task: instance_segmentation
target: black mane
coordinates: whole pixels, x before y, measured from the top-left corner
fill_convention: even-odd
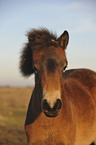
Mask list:
[[[49,29],[43,28],[39,29],[32,29],[32,31],[28,33],[28,36],[27,34],[29,41],[23,49],[22,52],[20,59],[20,69],[23,75],[25,76],[29,76],[33,73],[34,73],[33,59],[32,56],[33,51],[35,50],[39,51],[40,49],[44,49],[46,47],[51,46],[49,45],[53,46],[57,46],[58,42],[59,41],[55,41],[57,40],[57,36],[52,33],[47,30]]]
[[[28,35],[29,43],[32,49],[37,48],[47,47],[51,45],[53,46],[57,46],[57,44],[58,44],[56,40],[57,40],[57,38],[56,34],[52,34],[54,33],[47,31],[49,30],[45,28],[41,28],[41,29],[36,30],[38,29],[32,29],[32,31],[28,33]]]

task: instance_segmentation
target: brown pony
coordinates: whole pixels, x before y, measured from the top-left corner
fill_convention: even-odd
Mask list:
[[[65,52],[69,39],[69,35],[66,30],[58,39],[53,33],[50,33],[47,29],[43,29],[35,30],[35,29],[28,33],[28,38],[29,42],[23,50],[22,52],[20,64],[20,69],[24,76],[29,76],[35,72],[35,85],[30,101],[27,113],[25,124],[25,128],[28,139],[29,145],[88,145],[96,143],[96,73],[90,70],[86,69],[74,69],[65,71],[67,64],[67,60]]]

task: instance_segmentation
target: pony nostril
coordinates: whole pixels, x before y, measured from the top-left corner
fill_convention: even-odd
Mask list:
[[[50,104],[49,105],[46,99],[45,98],[42,102],[42,108],[43,112],[47,112],[46,113],[50,112],[50,113],[54,112],[58,112],[61,108],[62,104],[60,99],[57,99],[56,103],[55,104],[51,109]]]
[[[60,108],[61,110],[62,104],[62,103],[60,99],[58,99],[57,102],[58,106],[57,104],[59,110]]]
[[[42,103],[42,108],[44,111],[48,111],[50,109],[49,104],[48,104],[46,99],[44,99]]]
[[[62,105],[62,103],[60,99],[57,99],[57,101],[54,106],[53,109],[58,111],[59,110],[61,109]]]

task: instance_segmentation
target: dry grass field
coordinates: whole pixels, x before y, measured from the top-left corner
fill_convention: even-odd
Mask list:
[[[32,91],[32,89],[31,87],[23,88],[16,88],[4,87],[0,87],[0,145],[27,145],[27,141],[26,136],[24,129],[24,125],[26,113],[28,105]]]

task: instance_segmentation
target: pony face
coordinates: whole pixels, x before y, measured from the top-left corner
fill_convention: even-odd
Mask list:
[[[48,116],[52,116],[52,117],[57,115],[59,110],[61,107],[61,90],[62,80],[62,76],[64,69],[67,65],[67,63],[66,56],[64,51],[61,47],[57,47],[49,46],[51,47],[47,47],[43,53],[42,49],[40,53],[38,50],[36,53],[34,50],[33,55],[33,59],[34,63],[35,73],[37,76],[41,84],[42,90],[42,109],[44,113]]]
[[[24,49],[21,58],[21,70],[25,76],[30,74],[35,73],[36,82],[40,81],[39,82],[40,86],[41,84],[42,92],[42,97],[41,106],[42,110],[45,114],[45,115],[49,117],[53,117],[57,116],[60,109],[62,105],[61,99],[62,95],[61,97],[62,76],[63,72],[64,72],[67,65],[67,60],[65,52],[65,50],[67,46],[69,38],[68,32],[66,31],[58,38],[57,38],[51,33],[47,30],[43,29],[44,30],[35,30],[29,34],[28,38],[29,38],[28,48]],[[25,49],[28,49],[28,52],[26,53],[27,50]]]

